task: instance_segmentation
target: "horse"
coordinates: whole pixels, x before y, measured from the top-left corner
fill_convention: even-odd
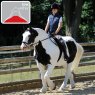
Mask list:
[[[67,85],[68,80],[70,79],[70,87],[73,88],[75,87],[74,75],[74,71],[76,67],[78,67],[79,64],[84,51],[82,46],[74,40],[75,39],[69,36],[59,36],[61,35],[49,36],[44,30],[40,28],[35,28],[29,27],[31,28],[26,29],[22,36],[23,36],[22,42],[20,47],[23,51],[24,50],[28,47],[34,46],[34,54],[33,54],[39,70],[41,75],[42,85],[42,87],[40,91],[41,92],[46,93],[48,86],[50,90],[54,90],[56,87],[54,82],[50,79],[50,75],[51,75],[53,70],[55,67],[56,66],[63,66],[65,69],[65,76],[64,80],[62,84],[58,90],[58,91],[63,92],[65,89]],[[62,42],[62,43],[59,42],[60,38]],[[62,45],[60,44],[65,43]]]

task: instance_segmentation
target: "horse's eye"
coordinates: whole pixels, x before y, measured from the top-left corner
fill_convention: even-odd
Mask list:
[[[31,35],[28,35],[29,38]]]

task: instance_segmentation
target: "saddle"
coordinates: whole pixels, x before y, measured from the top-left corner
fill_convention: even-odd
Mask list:
[[[67,61],[68,61],[69,58],[67,54],[66,45],[64,42],[65,41],[61,38],[59,39],[55,37],[53,37],[54,40],[59,48],[60,52],[59,57],[57,61],[57,63],[60,59],[62,55],[63,52],[64,54],[64,60]]]

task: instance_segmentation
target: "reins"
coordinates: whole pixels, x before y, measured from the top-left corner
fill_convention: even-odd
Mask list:
[[[42,42],[52,37],[50,36],[44,39],[40,40]],[[37,43],[32,43],[28,45],[31,46],[32,46],[40,42],[35,42]]]
[[[23,43],[27,46],[31,47],[36,44],[40,42],[38,42],[29,44],[25,42],[21,42]],[[53,38],[53,36],[50,36],[44,39],[40,40],[42,42],[50,38]]]

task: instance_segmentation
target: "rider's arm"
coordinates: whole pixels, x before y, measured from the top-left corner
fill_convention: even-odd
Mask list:
[[[58,27],[57,28],[55,32],[56,35],[60,30],[62,27],[63,22],[62,21],[62,16],[59,21]]]
[[[47,23],[45,29],[46,32],[48,32],[49,26],[49,19],[48,17]]]

